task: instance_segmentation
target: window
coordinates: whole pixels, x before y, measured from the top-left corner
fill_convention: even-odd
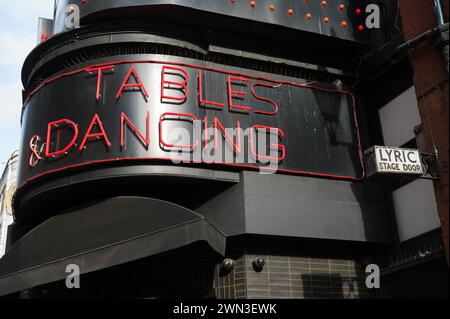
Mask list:
[[[433,182],[425,179],[418,179],[403,186],[393,192],[393,197],[397,220],[400,241],[405,241],[416,237],[441,227],[441,223],[438,214],[434,191]]]
[[[381,108],[379,112],[380,119],[385,145],[388,146],[398,147],[415,138],[414,129],[421,124],[421,120],[418,105],[417,98],[415,92],[415,88],[412,87],[407,90]]]

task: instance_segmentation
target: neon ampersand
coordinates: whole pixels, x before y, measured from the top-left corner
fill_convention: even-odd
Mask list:
[[[36,135],[31,138],[31,139],[29,144],[31,153],[29,163],[30,167],[34,168],[43,158],[41,155],[43,152],[45,145],[45,143],[41,145],[39,145],[39,144],[41,140],[40,136]]]

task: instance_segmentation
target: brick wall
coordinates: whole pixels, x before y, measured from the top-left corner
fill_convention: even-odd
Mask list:
[[[423,132],[427,152],[434,153],[434,144],[439,152],[440,172],[440,179],[434,183],[439,214],[442,224],[442,229],[445,248],[448,257],[448,204],[449,188],[448,165],[449,145],[448,141],[449,125],[448,74],[441,50],[428,43],[423,43],[417,48],[410,50],[410,61],[414,71],[414,81],[423,127]],[[434,28],[437,24],[432,0],[400,0],[400,11],[406,40],[416,37],[426,31]],[[444,1],[446,15],[448,20],[448,0]]]

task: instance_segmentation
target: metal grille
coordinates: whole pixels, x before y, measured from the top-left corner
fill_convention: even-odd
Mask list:
[[[325,83],[332,83],[341,77],[337,75],[321,71],[317,71],[285,64],[259,60],[240,56],[235,56],[222,53],[212,52],[205,55],[196,51],[164,44],[146,43],[128,43],[94,47],[87,50],[74,52],[68,57],[51,65],[40,72],[38,77],[32,78],[26,92],[32,91],[47,78],[66,69],[71,69],[86,65],[97,59],[130,55],[151,54],[174,56],[194,59],[261,72],[286,76],[302,79],[309,81],[315,81]]]

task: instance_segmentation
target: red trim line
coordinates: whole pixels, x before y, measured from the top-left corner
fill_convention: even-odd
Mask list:
[[[169,158],[159,157],[124,157],[122,158],[116,158],[101,160],[92,161],[83,163],[75,164],[52,170],[36,175],[26,181],[19,186],[17,192],[28,184],[38,179],[47,175],[56,173],[71,169],[94,165],[99,164],[119,162],[132,161],[173,161]],[[346,180],[353,181],[360,181],[363,179],[357,177],[333,175],[322,173],[316,173],[304,171],[300,171],[285,169],[276,169],[276,172],[287,173],[298,175],[312,176],[317,177],[329,178]],[[261,167],[253,166],[245,164],[237,164],[216,162],[211,164],[213,165],[235,167],[240,168],[244,168],[256,171],[261,170],[269,171],[273,171],[273,168],[265,167]],[[211,165],[201,161],[192,160],[191,164],[200,164]]]

